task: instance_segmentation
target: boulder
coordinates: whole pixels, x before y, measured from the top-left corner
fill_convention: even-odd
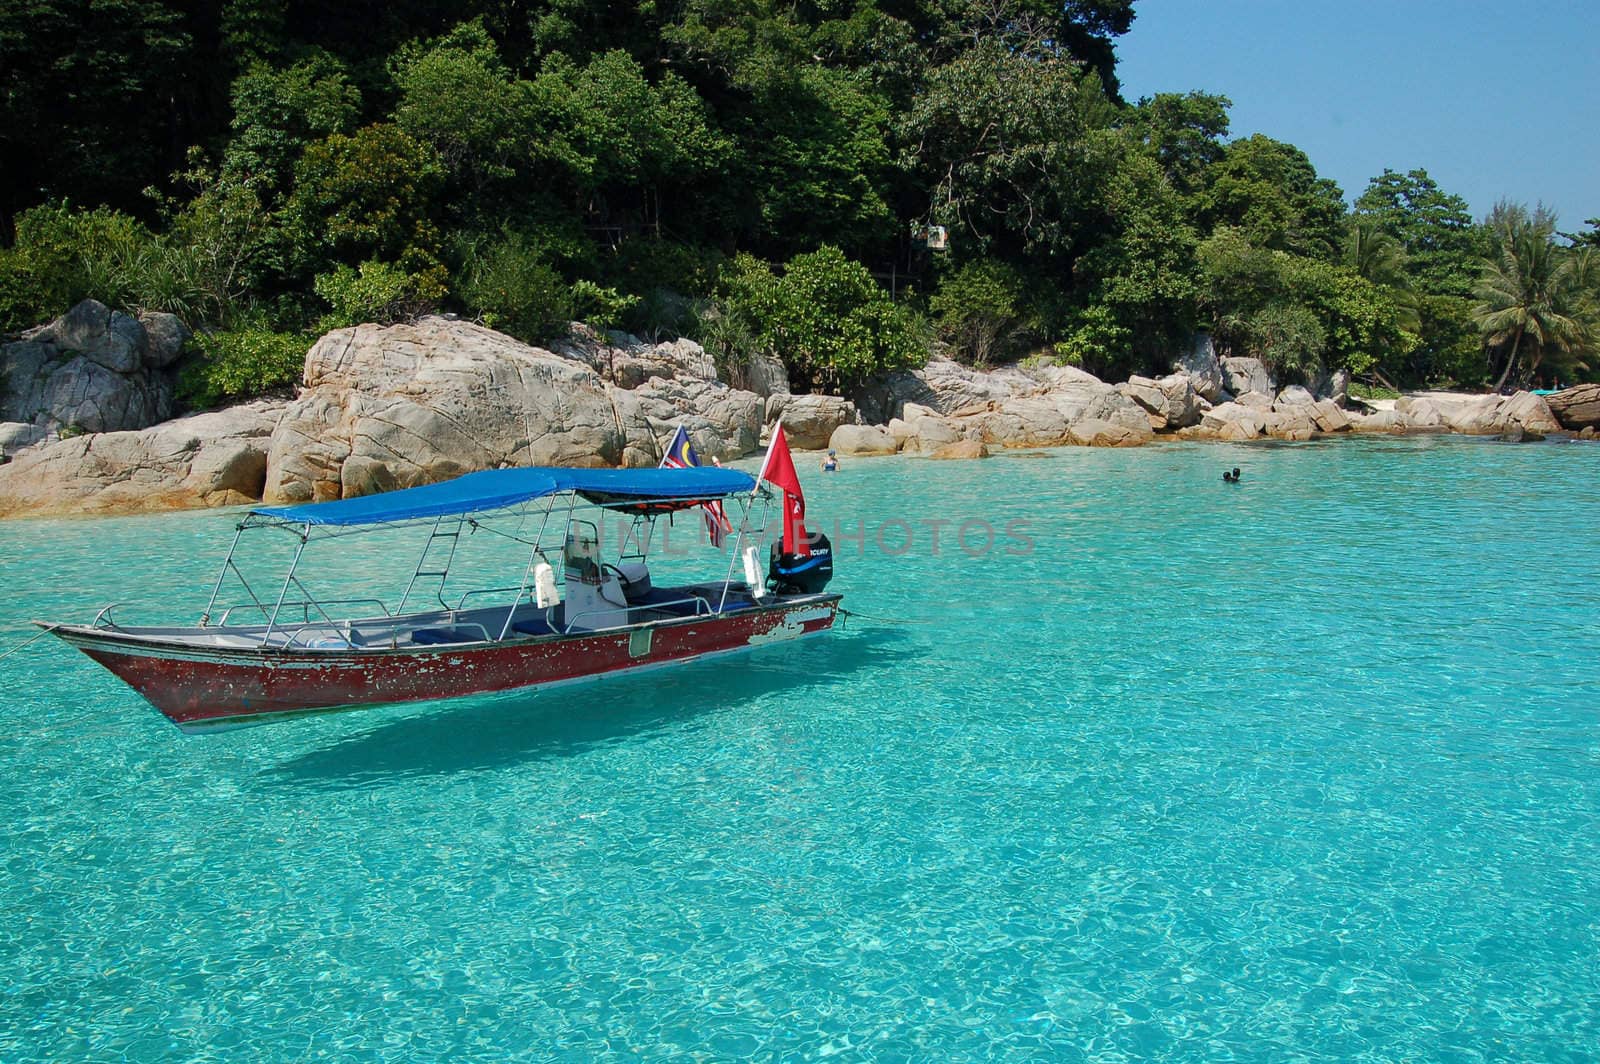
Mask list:
[[[1255,391],[1270,396],[1276,392],[1272,379],[1265,365],[1261,360],[1251,357],[1229,357],[1221,360],[1224,389],[1236,395],[1251,391]]]
[[[149,339],[137,320],[119,311],[112,311],[100,302],[91,299],[82,301],[60,318],[25,335],[25,339],[52,346],[67,354],[79,355],[113,373],[130,374],[144,367],[144,358]]]
[[[170,315],[151,316],[160,334],[157,355],[149,358],[150,341],[140,321],[87,299],[53,322],[24,334],[23,340],[0,346],[0,377],[6,389],[0,395],[0,421],[35,425],[39,439],[54,433],[72,434],[140,429],[171,416],[173,409],[172,379],[159,368],[176,357],[188,332]]]
[[[1324,372],[1319,374],[1311,390],[1317,400],[1329,399],[1342,408],[1348,404],[1348,391],[1350,379],[1349,371],[1341,368],[1330,374]]]
[[[1445,427],[1456,433],[1475,435],[1494,435],[1504,430],[1504,422],[1500,415],[1501,398],[1493,395],[1448,401],[1429,400],[1444,420]],[[1416,404],[1408,402],[1405,406],[1408,416]],[[1397,400],[1397,410],[1401,406]]]
[[[1212,339],[1208,333],[1199,333],[1188,351],[1171,363],[1173,371],[1188,378],[1194,393],[1213,403],[1220,401],[1220,394],[1224,386],[1224,377],[1221,363],[1216,354]]]
[[[795,448],[812,450],[825,448],[834,431],[841,425],[857,423],[858,419],[855,406],[851,401],[835,396],[809,394],[805,395],[773,395],[766,400],[765,419],[769,426],[781,418],[789,444]]]
[[[1255,439],[1260,435],[1260,426],[1247,421],[1231,421],[1221,425],[1216,434],[1217,439],[1227,442],[1244,442]]]
[[[1539,396],[1527,391],[1519,391],[1501,403],[1499,413],[1502,421],[1521,430],[1525,438],[1536,436],[1542,438],[1545,434],[1563,431],[1563,423],[1557,418],[1545,397]]]
[[[829,448],[845,455],[891,455],[897,453],[898,447],[895,438],[888,429],[880,426],[856,425],[841,425],[834,432],[828,442]]]
[[[1600,382],[1577,385],[1542,397],[1555,418],[1566,430],[1578,432],[1586,428],[1600,429]]]
[[[1351,431],[1358,433],[1394,433],[1403,431],[1403,424],[1393,408],[1378,410],[1368,415],[1350,414]]]
[[[981,441],[970,439],[965,439],[948,444],[937,449],[927,455],[929,459],[942,460],[975,459],[988,457],[990,451]]]
[[[551,347],[554,354],[589,366],[605,381],[626,389],[636,389],[650,379],[685,380],[718,380],[718,372],[713,359],[699,344],[687,339],[650,343],[623,331],[603,334],[580,321],[569,324],[567,338]]]
[[[77,436],[35,447],[0,468],[0,516],[149,512],[178,508],[240,505],[259,501],[266,481],[268,442],[288,403],[281,400],[255,403],[174,420],[149,429]]]
[[[9,457],[15,455],[19,450],[31,446],[45,438],[45,431],[32,423],[14,422],[0,422],[0,455]]]
[[[1234,400],[1238,405],[1263,411],[1270,410],[1273,405],[1272,397],[1263,392],[1251,390],[1239,393]]]
[[[1131,377],[1125,384],[1116,386],[1119,392],[1135,402],[1149,413],[1151,427],[1157,431],[1173,430],[1197,423],[1200,419],[1202,398],[1195,392],[1190,376],[1175,372],[1159,380],[1136,376]]]
[[[1290,385],[1279,392],[1275,401],[1275,405],[1284,406],[1309,406],[1317,400],[1311,391],[1299,385]]]
[[[322,501],[389,487],[406,487],[445,479],[468,471],[510,465],[616,466],[622,463],[628,439],[612,399],[597,373],[581,360],[541,350],[468,322],[428,316],[413,324],[387,326],[365,325],[333,331],[320,339],[307,355],[302,395],[288,408],[271,441],[266,499],[275,502]]]
[[[1267,411],[1233,402],[1216,405],[1202,416],[1200,427],[1221,439],[1236,440],[1254,439],[1260,435],[1265,425],[1265,416]]]
[[[137,318],[145,332],[147,339],[145,362],[151,368],[163,369],[172,366],[181,358],[192,335],[191,331],[176,315],[162,312],[141,312]]]
[[[763,398],[779,394],[790,395],[791,388],[786,368],[776,356],[766,352],[757,352],[729,367],[729,384],[735,388],[751,392]]]
[[[1074,422],[1069,429],[1072,442],[1084,446],[1125,447],[1142,445],[1151,438],[1148,430],[1141,434],[1125,424],[1090,417]]]
[[[1396,426],[1410,432],[1440,432],[1449,430],[1449,424],[1438,402],[1428,398],[1418,398],[1410,396],[1403,396],[1395,402],[1394,413]]]
[[[761,396],[708,380],[679,380],[653,377],[635,391],[606,387],[625,439],[622,465],[634,467],[659,465],[663,448],[679,425],[684,426],[701,461],[736,459],[759,449],[765,406]]]
[[[1351,426],[1351,421],[1344,411],[1331,399],[1325,398],[1317,401],[1313,406],[1311,415],[1319,431],[1326,432],[1347,431]]]
[[[950,420],[933,414],[918,413],[905,423],[909,432],[901,447],[909,453],[929,453],[961,439],[964,434]],[[908,404],[907,411],[913,410],[912,405]]]
[[[1316,431],[1310,404],[1297,404],[1295,405],[1276,405],[1264,414],[1263,428],[1267,435],[1276,439],[1298,441],[1310,440]]]
[[[1046,396],[1033,396],[1009,400],[1003,404],[968,411],[957,418],[958,423],[965,420],[975,426],[977,438],[986,443],[1004,447],[1022,447],[1056,445],[1070,442],[1068,418],[1051,398]],[[1141,409],[1139,416],[1148,429],[1148,420]]]
[[[911,420],[902,410],[907,403],[915,403],[941,414],[950,414],[965,408],[1000,400],[1038,389],[1041,383],[1019,367],[1011,366],[982,370],[966,366],[944,357],[934,357],[921,369],[895,371],[877,378],[855,393],[853,397],[863,417],[871,422],[883,423],[896,416]]]

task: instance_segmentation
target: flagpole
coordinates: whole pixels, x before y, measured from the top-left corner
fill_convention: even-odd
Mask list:
[[[781,415],[775,424],[769,442],[769,447],[756,478],[756,485],[758,489],[770,461],[776,441],[782,429]]]

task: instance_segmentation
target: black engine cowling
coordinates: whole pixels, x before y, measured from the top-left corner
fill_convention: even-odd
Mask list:
[[[781,543],[772,544],[769,571],[769,585],[775,594],[813,594],[825,589],[833,573],[833,559],[830,540],[824,535],[818,532],[810,542],[811,550],[809,556],[782,552]]]

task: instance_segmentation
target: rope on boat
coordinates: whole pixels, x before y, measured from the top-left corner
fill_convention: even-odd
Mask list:
[[[892,618],[880,617],[861,613],[841,607],[837,612],[847,620],[856,619],[867,622],[888,625],[917,625],[931,626],[941,624],[937,621],[900,618]]]
[[[16,653],[59,628],[61,624],[53,624],[46,627],[28,639],[0,654],[0,661]]]

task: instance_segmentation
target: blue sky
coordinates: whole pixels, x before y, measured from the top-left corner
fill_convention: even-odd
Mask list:
[[[1123,93],[1130,101],[1159,92],[1201,90],[1231,97],[1232,136],[1264,133],[1305,150],[1321,176],[1333,178],[1353,200],[1381,170],[1424,168],[1445,191],[1461,195],[1479,218],[1501,197],[1553,207],[1568,232],[1600,213],[1600,0],[1530,0],[1526,4],[1431,0],[1137,0],[1134,27],[1116,43]]]

